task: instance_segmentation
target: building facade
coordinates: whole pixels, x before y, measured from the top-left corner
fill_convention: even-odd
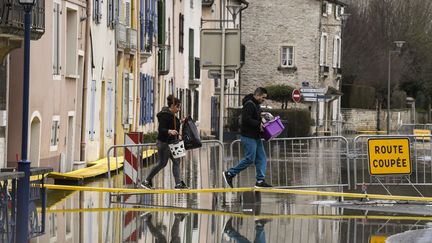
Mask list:
[[[297,88],[305,88],[324,89],[326,98],[313,101],[303,100],[303,108],[309,109],[314,120],[318,119],[317,125],[319,129],[325,131],[332,128],[327,121],[331,120],[338,121],[340,117],[340,96],[337,96],[338,92],[331,92],[340,89],[341,69],[340,59],[342,39],[341,30],[344,6],[340,1],[306,0],[298,0],[288,1],[277,0],[263,1],[251,0],[247,11],[242,16],[242,40],[246,47],[245,64],[241,71],[240,88],[240,93],[244,94],[252,92],[256,87],[277,84],[282,84]]]

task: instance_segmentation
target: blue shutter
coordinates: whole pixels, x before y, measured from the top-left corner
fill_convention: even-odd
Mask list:
[[[140,123],[138,124],[143,125],[144,123],[144,118],[143,120],[144,115],[143,110],[144,106],[144,102],[143,89],[144,88],[143,81],[143,75],[144,74],[140,73],[140,117],[139,121]]]
[[[153,122],[154,120],[154,80],[152,76],[150,79],[150,106],[149,104],[150,110],[150,122]]]

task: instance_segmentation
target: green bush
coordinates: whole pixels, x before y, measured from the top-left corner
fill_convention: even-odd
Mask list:
[[[268,99],[281,103],[281,108],[283,109],[287,109],[288,105],[288,103],[291,99],[292,93],[294,89],[293,87],[286,85],[273,85],[265,87],[268,93]]]
[[[373,109],[375,106],[375,97],[376,92],[375,88],[369,86],[355,85],[343,85],[342,88],[342,94],[343,92],[342,100],[342,104],[341,104],[343,108],[354,108],[369,109]]]
[[[304,137],[310,135],[310,125],[312,121],[311,116],[309,111],[305,109],[262,109],[266,112],[269,112],[275,116],[280,116],[282,121],[285,126],[285,130],[280,137]],[[241,113],[241,108],[228,108],[228,120],[226,125],[230,132],[239,132],[240,130],[239,117]]]
[[[143,135],[143,139],[144,143],[154,143],[156,142],[158,133],[156,132],[150,132],[152,133],[147,133]]]

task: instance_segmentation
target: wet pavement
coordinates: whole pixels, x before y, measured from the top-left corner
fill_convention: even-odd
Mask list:
[[[239,193],[187,195],[133,195],[118,197],[114,196],[110,198],[108,193],[96,192],[76,192],[48,191],[48,204],[46,234],[30,242],[233,242],[381,242],[388,237],[393,236],[391,242],[411,242],[406,240],[419,235],[406,233],[398,238],[396,234],[417,230],[425,237],[429,237],[428,223],[432,221],[432,217],[416,214],[412,212],[399,213],[398,210],[371,210],[371,208],[392,208],[396,205],[392,202],[381,202],[381,207],[372,204],[366,205],[362,203],[340,203],[331,198],[315,196],[271,194],[265,193]],[[86,185],[94,187],[107,187],[107,180],[102,177]],[[421,207],[425,205],[410,205]],[[402,208],[407,205],[398,205]]]

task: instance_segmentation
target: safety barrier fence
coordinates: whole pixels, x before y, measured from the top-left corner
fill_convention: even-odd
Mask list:
[[[376,135],[372,136],[366,135],[358,136],[353,140],[353,149],[350,154],[350,158],[352,158],[354,166],[353,172],[354,174],[354,182],[355,188],[362,186],[363,191],[366,191],[368,185],[381,185],[385,186],[400,185],[410,185],[419,186],[432,185],[432,149],[431,136],[415,135]],[[409,138],[411,170],[411,174],[405,175],[395,175],[375,176],[371,176],[369,172],[368,145],[368,140],[373,139],[396,139],[400,138]]]

